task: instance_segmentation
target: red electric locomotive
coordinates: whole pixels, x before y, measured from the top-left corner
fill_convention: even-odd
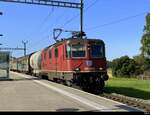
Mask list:
[[[108,80],[107,70],[106,65],[107,64],[105,54],[105,45],[103,41],[102,40],[94,39],[87,39],[73,38],[71,39],[66,39],[59,42],[49,47],[48,47],[41,51],[41,57],[39,58],[41,61],[40,70],[39,72],[40,76],[47,77],[47,79],[53,80],[58,82],[62,82],[62,80],[65,84],[70,85],[74,84],[78,85],[84,89],[86,89],[94,91],[100,91],[103,89],[104,85],[104,81]]]

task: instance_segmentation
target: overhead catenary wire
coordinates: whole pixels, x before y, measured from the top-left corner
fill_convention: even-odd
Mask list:
[[[64,26],[72,20],[73,19],[69,20],[63,25]],[[47,20],[49,16],[47,16],[46,19],[43,20],[46,20]],[[40,42],[42,39],[39,40],[39,41]],[[60,19],[60,17],[57,18]],[[50,29],[45,29],[48,30]],[[63,13],[63,15],[64,15],[64,14]],[[77,16],[77,15],[76,14],[76,16]],[[56,20],[57,20],[57,19],[56,18]],[[43,21],[43,22],[44,22],[45,21]],[[63,27],[62,26],[62,28],[63,28]]]
[[[88,28],[85,28],[85,30],[93,30],[103,27],[115,24],[122,22],[127,21],[140,16],[145,14],[148,12],[145,12],[141,13],[134,15],[123,18],[121,18],[117,20],[116,20],[106,23],[96,26]],[[74,16],[65,22],[61,27],[62,28],[73,21],[73,20],[78,19],[76,17],[80,15],[78,14]],[[95,1],[91,3],[87,8],[86,6],[85,12],[97,3],[99,0],[95,0]],[[40,42],[42,40],[41,38]]]
[[[29,54],[33,52],[35,52],[39,50],[40,49],[39,46],[37,50],[37,46],[41,45],[42,44],[38,42],[42,41],[43,44],[43,41],[49,38],[49,36],[44,36],[42,37],[41,38],[41,39],[33,44],[32,47],[29,47],[28,46],[27,50],[30,50]],[[44,48],[44,47],[43,46],[43,48]],[[32,48],[32,51],[31,49]],[[34,49],[34,50],[33,51],[33,49]]]
[[[71,22],[75,19],[77,19],[75,18],[79,16],[79,12],[78,14],[74,16],[65,22],[61,27],[61,28],[65,28],[63,27],[65,26]],[[96,0],[90,4],[89,5],[85,10],[88,10],[90,8],[100,0]],[[49,19],[48,18],[48,15],[47,18],[45,20]],[[46,30],[48,30],[47,28]],[[41,41],[40,39],[39,41]],[[60,18],[59,17],[59,19],[60,19]]]
[[[48,13],[48,14],[41,23],[38,29],[39,34],[41,29],[49,18],[50,17],[51,17],[54,11],[54,10],[53,6],[52,9],[50,13]],[[31,48],[43,39],[43,37],[35,43],[31,45],[30,44],[30,48]],[[30,36],[31,38],[31,35]]]
[[[111,22],[106,23],[101,25],[89,28],[85,28],[85,30],[93,30],[97,29],[101,27],[107,26],[119,23],[124,21],[128,21],[129,20],[137,17],[143,15],[147,13],[148,12],[143,12],[132,16],[124,17],[126,18],[121,18],[117,20],[115,20]],[[74,18],[78,16],[78,14],[76,15],[70,19],[65,23],[63,23],[65,24],[61,27],[64,28],[62,27],[68,24],[72,21],[74,20]],[[92,7],[92,6],[98,2],[98,0],[95,0],[94,2],[89,5],[86,9],[87,10]],[[42,40],[41,38],[40,42]]]
[[[62,28],[70,23],[74,20],[77,19],[76,17],[80,16],[80,13],[79,13],[75,15],[65,22],[61,27]],[[101,0],[96,0],[90,4],[86,7],[84,12],[86,12],[88,10],[98,2]],[[93,1],[94,0],[92,0],[92,1]]]
[[[71,22],[72,21],[74,17],[70,19],[64,24],[63,24],[62,28],[67,24]],[[43,25],[41,24],[45,23],[46,20],[48,20],[49,14],[44,20],[43,23],[40,24]],[[37,43],[41,41],[42,40],[44,39],[41,39],[37,42],[35,43]],[[80,14],[76,15],[77,18],[78,15]],[[54,12],[53,9],[52,12]],[[59,16],[58,18],[60,19]],[[40,29],[41,27],[40,25]],[[47,28],[46,30],[48,30]],[[96,1],[97,1],[98,0],[96,0]],[[45,31],[44,30],[44,32],[45,32]],[[32,44],[32,46],[33,46],[33,45]]]
[[[147,12],[144,12],[134,15],[123,18],[121,18],[117,20],[116,20],[106,23],[96,26],[88,28],[85,29],[88,30],[93,30],[103,27],[112,25],[123,22],[127,21],[140,16],[147,14]]]
[[[97,2],[100,2],[100,0],[96,0],[90,4],[85,10],[87,10],[94,6]]]
[[[54,7],[53,6],[51,10],[48,14],[42,21],[39,25],[40,26],[36,27],[37,28],[33,31],[37,32],[38,31],[39,33],[47,21],[52,15],[54,11]],[[30,38],[32,34],[33,36],[34,32],[32,32],[25,37]]]
[[[63,14],[61,15],[56,17],[55,21],[56,23],[53,22],[53,23],[50,24],[49,26],[48,26],[44,29],[44,31],[42,31],[42,34],[46,33],[46,32],[49,32],[50,29],[50,27],[53,29],[54,24],[56,25],[56,23],[58,24],[58,22],[62,19],[63,16],[64,16],[65,12],[63,12]],[[60,18],[61,17],[61,18]],[[56,27],[56,26],[55,26]]]
[[[40,28],[41,26],[41,29],[44,25],[52,15],[54,12],[54,8],[53,6],[51,12],[49,12],[49,13],[46,18],[45,18],[41,24]]]

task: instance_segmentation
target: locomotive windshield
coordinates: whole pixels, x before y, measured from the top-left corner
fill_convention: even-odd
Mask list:
[[[79,44],[75,44],[73,45],[72,45],[71,49],[72,53],[72,57],[76,58],[81,57],[79,58],[85,57],[86,52],[85,49],[85,45]]]
[[[103,45],[92,45],[91,48],[91,54],[93,58],[100,58],[104,57],[104,49]]]

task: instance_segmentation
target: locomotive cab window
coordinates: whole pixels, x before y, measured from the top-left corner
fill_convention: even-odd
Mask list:
[[[91,48],[91,56],[94,58],[103,58],[105,54],[104,53],[104,49],[103,45],[92,45]]]
[[[81,44],[73,44],[71,49],[72,53],[72,57],[75,58],[79,58],[77,57],[81,58],[86,56],[85,45]]]

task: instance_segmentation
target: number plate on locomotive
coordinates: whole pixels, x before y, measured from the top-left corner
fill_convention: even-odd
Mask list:
[[[88,60],[87,62],[86,60],[86,65],[88,66],[92,66],[93,62],[92,64],[92,61]]]

